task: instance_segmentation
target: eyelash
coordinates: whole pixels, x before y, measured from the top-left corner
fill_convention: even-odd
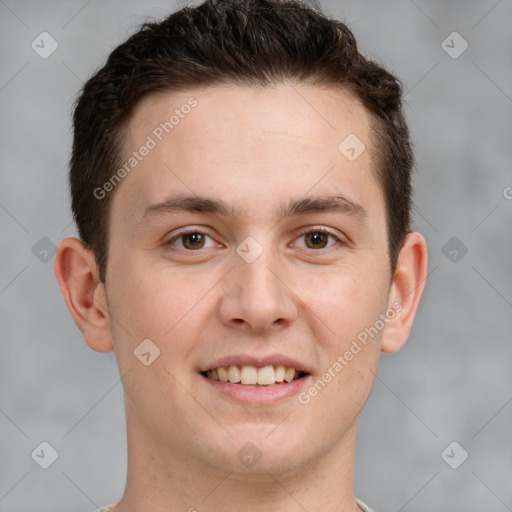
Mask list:
[[[334,238],[339,245],[345,245],[347,244],[337,236],[328,230],[322,227],[317,228],[310,228],[300,233],[296,240],[306,235],[311,234],[318,233],[322,233],[331,237]],[[199,234],[205,236],[207,236],[213,240],[213,238],[209,233],[202,231],[198,229],[193,229],[188,231],[182,232],[166,242],[165,246],[172,246],[175,241],[179,240],[188,235],[193,234]],[[315,249],[307,248],[302,248],[305,250],[317,252],[324,250],[330,249],[337,244],[332,245],[324,248]],[[184,251],[190,253],[199,252],[203,249],[192,250],[184,248],[178,248],[179,251]]]

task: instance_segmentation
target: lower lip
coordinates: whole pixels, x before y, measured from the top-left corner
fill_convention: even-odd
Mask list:
[[[211,386],[214,391],[230,398],[244,404],[255,405],[264,405],[273,403],[288,398],[297,394],[306,386],[310,379],[310,375],[305,376],[289,383],[282,383],[266,386],[254,386],[217,381],[206,377],[200,373],[200,376]]]

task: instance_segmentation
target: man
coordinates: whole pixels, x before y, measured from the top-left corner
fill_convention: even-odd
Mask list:
[[[326,18],[317,7],[275,0],[205,2],[194,8],[185,8],[158,23],[147,24],[112,53],[105,65],[86,83],[76,104],[70,178],[73,211],[81,239],[68,238],[60,243],[54,269],[68,308],[89,347],[100,352],[114,351],[124,385],[128,444],[128,472],[124,496],[108,510],[119,512],[233,511],[357,511],[370,509],[354,496],[354,466],[357,420],[373,386],[381,353],[398,351],[408,337],[426,279],[427,251],[424,237],[410,229],[412,150],[401,107],[401,87],[392,75],[360,54],[353,36],[344,23]]]

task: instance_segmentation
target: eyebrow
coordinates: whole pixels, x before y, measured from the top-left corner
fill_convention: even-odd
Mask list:
[[[234,219],[242,213],[238,211],[222,199],[212,198],[203,196],[178,194],[167,198],[161,202],[148,206],[145,210],[140,223],[158,214],[176,213],[182,211],[194,213],[205,213]],[[360,204],[343,195],[331,195],[318,197],[306,197],[295,200],[291,200],[280,208],[276,215],[282,217],[296,217],[316,213],[339,213],[362,220],[367,218],[367,210]]]

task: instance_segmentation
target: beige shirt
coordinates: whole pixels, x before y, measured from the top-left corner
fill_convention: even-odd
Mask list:
[[[365,504],[359,499],[356,496],[356,502],[359,506],[361,508],[362,512],[375,512]],[[116,504],[111,504],[113,505],[106,506],[96,510],[95,512],[111,512],[112,508]]]
[[[356,496],[356,502],[359,506],[363,512],[374,512],[374,511],[359,499]]]

